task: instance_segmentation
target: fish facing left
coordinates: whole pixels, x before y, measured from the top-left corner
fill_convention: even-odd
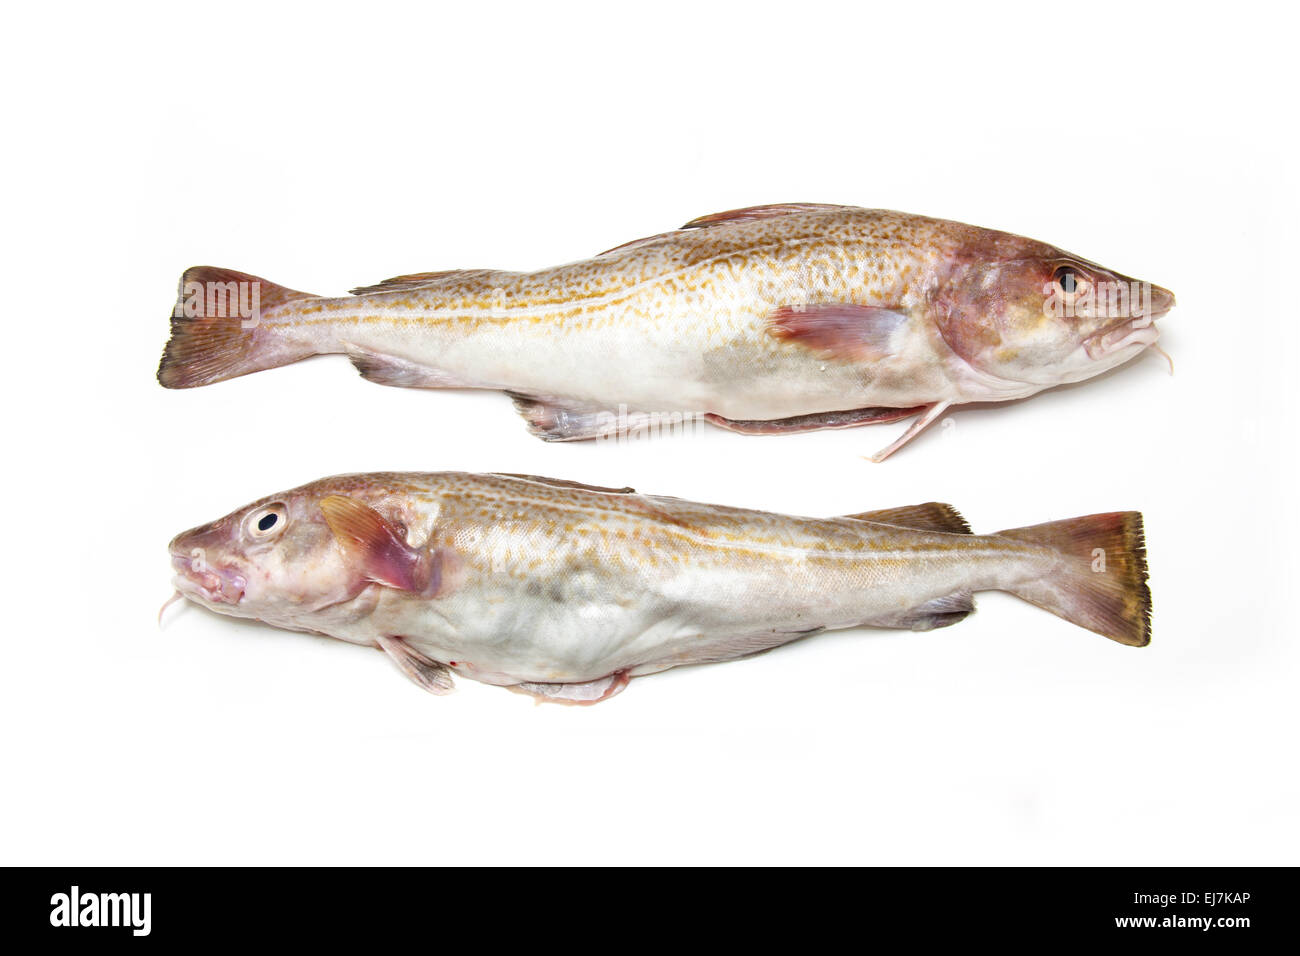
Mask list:
[[[1141,647],[1149,642],[1150,601],[1141,515],[1133,511],[1099,514],[977,536],[949,505],[934,503],[828,518],[808,518],[726,507],[531,476],[457,473],[369,473],[328,478],[265,498],[176,537],[169,545],[178,594],[212,611],[382,649],[415,683],[436,694],[452,689],[452,673],[556,702],[592,704],[622,691],[630,679],[679,666],[737,659],[828,629],[863,626],[925,630],[955,624],[973,611],[973,592],[1001,589],[1119,643]]]

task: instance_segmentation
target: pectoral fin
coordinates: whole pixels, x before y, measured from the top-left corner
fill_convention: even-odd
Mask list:
[[[406,542],[404,531],[365,503],[344,495],[331,495],[321,499],[320,508],[336,540],[350,559],[366,579],[392,588],[432,596],[438,592],[442,579],[444,557],[440,551],[413,548]]]
[[[401,637],[379,636],[377,640],[380,647],[413,682],[433,694],[444,695],[455,689],[450,670],[445,666],[427,657],[414,649]]]
[[[831,358],[852,361],[877,361],[892,355],[894,333],[908,322],[908,314],[897,309],[848,303],[825,303],[783,307],[773,312],[768,320],[767,332],[775,338],[800,345]]]

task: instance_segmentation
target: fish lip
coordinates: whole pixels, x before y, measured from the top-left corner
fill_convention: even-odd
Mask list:
[[[1160,336],[1160,330],[1155,326],[1156,316],[1138,316],[1126,319],[1085,339],[1083,345],[1088,357],[1093,360],[1098,360],[1135,345],[1145,348],[1155,344]]]
[[[172,553],[172,564],[177,573],[173,579],[173,585],[186,596],[197,597],[208,603],[217,604],[237,605],[243,600],[247,581],[243,575],[231,568],[203,563],[201,556]]]
[[[1144,348],[1155,344],[1161,334],[1154,323],[1166,316],[1176,303],[1173,293],[1154,285],[1151,291],[1151,309],[1124,317],[1082,341],[1089,359],[1099,359],[1133,345],[1140,345]]]

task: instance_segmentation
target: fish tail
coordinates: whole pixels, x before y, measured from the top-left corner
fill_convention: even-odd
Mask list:
[[[205,385],[254,372],[291,363],[316,353],[314,348],[292,342],[259,321],[262,314],[272,308],[300,299],[318,298],[242,272],[215,267],[199,266],[188,269],[181,278],[178,299],[171,317],[171,331],[157,373],[158,382],[168,388],[186,388]]]
[[[1150,640],[1151,599],[1147,581],[1147,568],[1142,515],[1137,512],[1117,512],[1080,517],[999,532],[998,536],[1053,549],[1065,558],[1050,572],[1009,588],[1014,594],[1073,623],[1129,646],[1146,646]]]

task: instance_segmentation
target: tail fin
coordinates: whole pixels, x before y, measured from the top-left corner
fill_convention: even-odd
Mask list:
[[[294,300],[316,298],[310,294],[291,290],[255,276],[223,268],[201,266],[189,268],[182,276],[177,304],[171,318],[171,333],[158,370],[158,381],[167,388],[186,388],[204,385],[297,361],[314,353],[309,348],[293,347],[259,326],[259,313]]]
[[[1136,512],[1118,512],[1081,517],[999,532],[998,536],[1052,548],[1068,558],[1056,572],[1014,587],[1012,593],[1073,623],[1129,646],[1145,646],[1150,642],[1150,603],[1142,515]]]

